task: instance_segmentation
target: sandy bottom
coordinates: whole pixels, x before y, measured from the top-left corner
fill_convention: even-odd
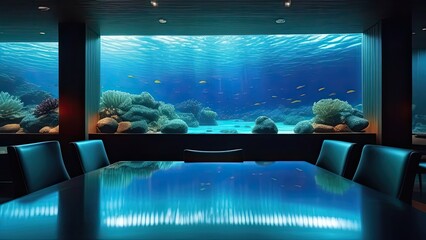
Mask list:
[[[251,130],[252,130],[255,124],[254,122],[248,122],[238,119],[233,120],[217,120],[218,126],[210,126],[188,127],[188,133],[203,134],[214,134],[227,133],[220,131],[227,130],[235,130],[239,133],[246,134],[251,134]],[[293,133],[294,125],[285,125],[281,122],[276,123],[279,131],[278,133]]]

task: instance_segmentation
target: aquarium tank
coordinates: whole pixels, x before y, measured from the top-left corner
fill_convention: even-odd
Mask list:
[[[361,61],[362,34],[322,34],[318,35],[234,35],[190,36],[101,36],[101,93],[97,133],[185,133],[240,134],[263,133],[267,134],[286,133],[343,132],[362,132],[369,124],[362,114],[362,84]]]
[[[45,133],[54,134],[59,132],[59,126],[58,119],[59,115],[58,84],[58,42],[2,42],[0,45],[0,133]]]
[[[426,138],[426,102],[424,96],[424,90],[426,87],[426,49],[413,49],[412,67],[412,71],[413,75],[412,79],[413,83],[412,114],[412,133],[422,138]]]

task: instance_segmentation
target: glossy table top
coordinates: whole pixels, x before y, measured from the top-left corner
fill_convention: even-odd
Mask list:
[[[426,239],[426,215],[406,204],[305,162],[265,162],[219,163],[146,162],[119,162],[108,167],[74,178],[69,181],[53,186],[4,204],[0,206],[0,239],[22,238],[26,239],[47,238],[58,239],[261,239]]]

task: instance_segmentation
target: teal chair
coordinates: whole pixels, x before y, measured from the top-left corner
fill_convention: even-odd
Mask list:
[[[77,158],[83,172],[86,173],[106,166],[110,165],[110,163],[102,140],[87,140],[85,141],[71,142],[70,144],[75,157]]]
[[[186,162],[243,162],[244,158],[244,156],[243,149],[218,150],[216,151],[197,150],[191,149],[184,149],[183,156],[183,160]]]
[[[322,145],[321,150],[316,163],[316,166],[318,166],[341,176],[345,175],[351,154],[356,144],[355,143],[333,140],[324,140]]]
[[[360,161],[357,169],[353,178],[354,181],[361,184],[399,199],[411,205],[411,200],[413,188],[417,167],[419,162],[420,154],[412,150],[378,145],[365,145],[362,151]]]
[[[64,165],[60,145],[58,141],[48,141],[36,143],[10,146],[8,148],[8,155],[11,162],[11,165],[14,170],[13,174],[15,187],[15,196],[19,196],[34,192],[50,186],[70,179],[67,171]]]

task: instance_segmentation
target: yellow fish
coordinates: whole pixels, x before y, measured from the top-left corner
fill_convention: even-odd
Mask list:
[[[322,87],[318,89],[318,91],[322,91],[326,88]]]
[[[160,84],[162,82],[159,80],[154,80],[155,85],[156,84]]]
[[[300,103],[302,101],[300,100],[295,100],[291,102],[292,104],[295,103]]]
[[[306,95],[307,94],[301,94],[300,96],[302,97]]]
[[[204,80],[200,80],[199,83],[200,84],[206,84],[208,82]]]
[[[300,89],[305,87],[305,85],[299,85],[301,86],[297,86],[296,89]]]
[[[274,96],[270,96],[273,98],[277,98],[277,96],[273,95]]]
[[[255,103],[254,106],[258,106],[262,104],[260,103]]]
[[[134,78],[136,77],[132,75],[128,75],[128,78]]]
[[[337,94],[333,92],[334,93],[331,93],[327,96],[333,96]]]
[[[345,93],[354,93],[356,91],[354,90],[349,90]]]

